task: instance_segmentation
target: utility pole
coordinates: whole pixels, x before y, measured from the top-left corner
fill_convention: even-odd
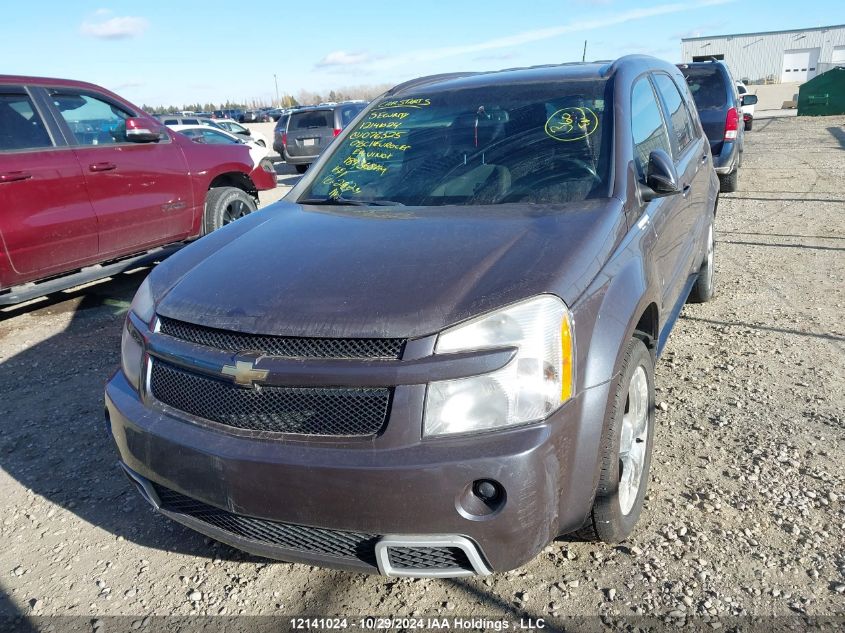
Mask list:
[[[274,74],[275,91],[276,95],[276,107],[280,107],[280,103],[278,86],[277,77],[275,73]]]
[[[584,47],[582,57],[582,62],[585,62],[586,58],[587,40],[585,40],[584,45]]]

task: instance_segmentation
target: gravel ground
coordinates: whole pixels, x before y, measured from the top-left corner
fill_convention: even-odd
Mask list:
[[[739,192],[721,197],[717,222],[717,298],[711,303],[686,307],[657,369],[658,423],[650,492],[639,528],[629,542],[617,547],[559,540],[522,569],[481,579],[399,581],[256,559],[202,537],[150,511],[118,471],[103,420],[102,385],[118,364],[121,322],[143,271],[0,312],[0,613],[24,616],[77,615],[90,631],[111,615],[126,615],[132,626],[154,628],[144,616],[209,614],[420,615],[556,618],[600,615],[623,626],[638,614],[677,624],[745,616],[845,616],[845,378],[845,126],[845,117],[757,120],[747,142]]]

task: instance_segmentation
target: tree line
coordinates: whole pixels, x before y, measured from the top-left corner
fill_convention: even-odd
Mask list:
[[[314,105],[325,102],[336,102],[361,99],[369,101],[381,94],[391,87],[389,84],[372,85],[345,87],[331,90],[327,93],[301,90],[295,95],[287,94],[280,95],[279,100],[263,98],[252,98],[239,103],[228,99],[224,102],[205,102],[185,103],[179,106],[175,105],[157,105],[143,104],[142,109],[147,112],[159,114],[170,114],[187,111],[200,112],[210,112],[215,110],[238,109],[246,110],[251,109],[279,107],[284,108]]]

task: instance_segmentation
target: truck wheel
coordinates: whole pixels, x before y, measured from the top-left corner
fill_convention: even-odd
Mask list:
[[[651,353],[640,339],[632,338],[628,344],[605,423],[601,457],[601,471],[589,522],[577,535],[584,538],[611,543],[620,542],[629,536],[638,520],[643,506],[648,483],[654,430],[654,363]]]
[[[714,265],[715,240],[714,237],[714,222],[712,220],[708,230],[708,238],[704,260],[699,271],[697,279],[691,290],[688,298],[688,302],[693,303],[703,303],[711,300],[715,294],[714,277],[715,270]]]
[[[300,174],[301,174],[305,173],[309,165],[305,164],[297,164],[295,165],[296,171]]]
[[[256,210],[257,206],[255,200],[248,194],[242,190],[235,187],[216,187],[209,190],[207,194],[203,221],[205,234],[209,233],[246,215]]]
[[[720,193],[728,193],[735,192],[738,188],[738,167],[728,174],[719,174],[720,189]]]

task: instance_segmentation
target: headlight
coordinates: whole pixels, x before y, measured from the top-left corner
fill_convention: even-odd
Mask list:
[[[121,340],[121,363],[122,369],[128,380],[136,390],[140,389],[141,376],[144,353],[143,340],[130,321],[128,314],[127,316]],[[148,277],[140,286],[130,306],[130,313],[133,313],[148,326],[154,317],[154,303]]]
[[[153,319],[155,306],[154,301],[149,282],[149,277],[147,277],[138,289],[134,297],[130,306],[130,310],[146,324],[149,325]]]
[[[493,348],[516,347],[515,357],[503,368],[483,375],[432,383],[428,385],[423,428],[426,436],[488,430],[542,420],[572,396],[572,363],[574,348],[570,313],[560,299],[551,295],[541,295],[453,327],[440,333],[434,353],[444,353]]]

